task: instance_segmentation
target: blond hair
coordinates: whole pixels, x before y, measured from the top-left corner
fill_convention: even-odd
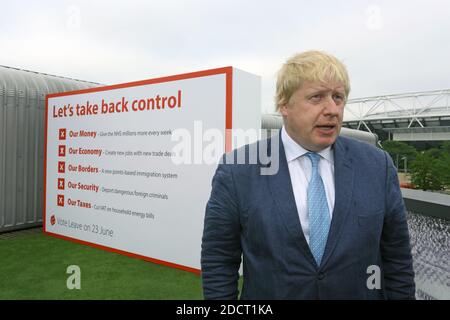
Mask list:
[[[276,88],[276,96],[275,98],[276,110],[279,110],[280,106],[287,104],[295,91],[302,87],[304,81],[318,81],[324,83],[334,82],[342,84],[345,89],[346,99],[350,91],[350,86],[348,74],[345,65],[335,57],[322,51],[307,51],[296,55],[286,61],[278,73]]]

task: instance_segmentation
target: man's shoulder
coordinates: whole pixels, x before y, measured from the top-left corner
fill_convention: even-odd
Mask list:
[[[385,151],[381,149],[376,146],[366,142],[349,137],[339,136],[337,141],[346,151],[349,156],[357,160],[366,161],[364,160],[375,163],[378,161],[386,161],[386,155]]]

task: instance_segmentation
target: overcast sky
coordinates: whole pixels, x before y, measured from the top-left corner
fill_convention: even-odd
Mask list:
[[[400,0],[378,1],[352,0],[341,1],[331,0],[260,1],[232,0],[183,0],[60,1],[2,0],[0,26],[0,64],[25,69],[107,84],[120,83],[231,65],[232,66],[262,76],[262,108],[264,112],[272,112],[276,73],[286,59],[295,53],[310,49],[325,50],[337,56],[348,66],[352,88],[350,98],[450,88],[450,0]]]

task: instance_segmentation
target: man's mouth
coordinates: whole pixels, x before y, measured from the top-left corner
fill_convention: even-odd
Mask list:
[[[337,127],[336,126],[335,124],[324,124],[320,125],[315,126],[321,130],[328,131],[333,130]]]

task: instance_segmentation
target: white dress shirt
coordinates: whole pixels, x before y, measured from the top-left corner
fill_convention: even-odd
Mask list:
[[[305,154],[310,151],[305,149],[294,141],[288,134],[283,125],[281,132],[282,143],[284,147],[290,175],[294,195],[297,209],[302,229],[306,239],[309,245],[309,221],[307,203],[307,190],[311,175],[312,168],[311,161]],[[318,167],[320,175],[324,184],[331,221],[335,198],[334,167],[334,155],[330,146],[317,153],[321,156]]]

